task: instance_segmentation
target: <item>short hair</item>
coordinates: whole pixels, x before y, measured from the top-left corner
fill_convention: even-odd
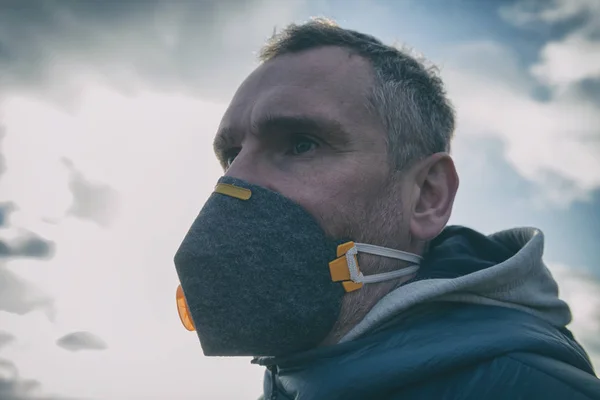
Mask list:
[[[261,62],[266,62],[281,55],[327,46],[337,46],[359,55],[371,63],[374,76],[374,83],[366,102],[370,110],[380,118],[387,132],[388,152],[391,164],[398,170],[402,170],[417,161],[437,152],[449,152],[455,125],[455,116],[453,107],[448,98],[437,68],[421,57],[410,55],[408,50],[386,45],[375,37],[352,30],[342,28],[333,21],[325,18],[315,18],[304,24],[290,24],[280,32],[275,32],[260,51],[259,58]]]

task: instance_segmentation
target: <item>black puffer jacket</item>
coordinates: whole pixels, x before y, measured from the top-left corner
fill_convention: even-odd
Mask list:
[[[522,312],[501,307],[454,304],[432,304],[420,306],[362,339],[311,351],[286,358],[262,358],[254,361],[267,367],[264,383],[264,400],[364,399],[409,400],[415,399],[524,400],[600,400],[600,382],[595,376],[586,354],[567,330],[559,331],[543,321]]]
[[[421,399],[476,400],[487,399],[600,400],[600,381],[596,377],[587,355],[565,326],[571,320],[568,308],[557,296],[556,285],[542,261],[543,235],[536,229],[519,229],[486,236],[463,227],[449,227],[434,242],[416,279],[398,290],[397,299],[384,299],[399,311],[392,309],[387,317],[352,338],[334,346],[324,347],[285,357],[263,357],[252,361],[267,368],[264,381],[264,400],[354,400],[365,399],[400,400]],[[431,292],[431,297],[411,306],[404,306],[426,290]]]

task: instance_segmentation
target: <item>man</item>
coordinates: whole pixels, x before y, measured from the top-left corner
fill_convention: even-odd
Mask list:
[[[262,64],[241,84],[224,116],[215,140],[215,152],[226,171],[177,252],[175,263],[182,286],[178,289],[179,311],[186,328],[197,331],[206,356],[252,355],[256,364],[266,366],[263,399],[600,399],[600,385],[586,354],[565,326],[572,320],[568,306],[558,298],[558,287],[542,261],[543,234],[534,228],[514,229],[487,236],[463,227],[447,227],[459,181],[449,150],[454,128],[454,113],[435,71],[409,55],[368,36],[319,19],[303,25],[292,25],[271,39],[261,53]]]

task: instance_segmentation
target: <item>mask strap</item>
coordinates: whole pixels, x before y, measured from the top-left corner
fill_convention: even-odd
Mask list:
[[[356,283],[364,283],[364,284],[381,282],[398,278],[413,274],[419,270],[419,265],[422,259],[420,256],[398,250],[386,248],[369,244],[355,243],[355,245],[346,252],[346,258],[351,280]],[[358,269],[356,257],[359,251],[362,252],[407,261],[416,264],[399,270],[366,276],[363,275]]]
[[[355,246],[359,253],[360,252],[367,253],[375,255],[407,261],[418,265],[422,261],[422,257],[415,254],[406,252],[399,250],[368,244],[359,243],[355,243]]]

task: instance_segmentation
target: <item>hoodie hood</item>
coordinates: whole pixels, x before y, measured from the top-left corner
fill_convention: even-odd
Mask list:
[[[432,243],[417,277],[393,291],[380,300],[360,322],[340,340],[340,343],[352,341],[377,328],[393,317],[412,307],[429,302],[453,302],[497,306],[518,310],[535,316],[560,329],[570,323],[572,318],[568,305],[558,297],[558,286],[542,260],[544,244],[544,234],[537,228],[517,228],[503,231],[487,236],[467,228],[450,225]]]

